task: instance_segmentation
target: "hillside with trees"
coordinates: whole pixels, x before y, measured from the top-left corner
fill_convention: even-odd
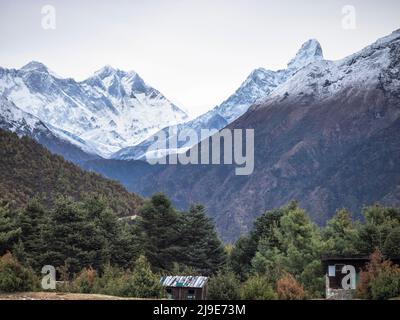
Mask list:
[[[388,299],[400,297],[400,267],[391,262],[390,258],[400,256],[400,209],[377,205],[366,207],[359,213],[341,209],[322,227],[312,222],[309,213],[293,201],[282,207],[268,211],[256,219],[250,233],[242,237],[233,245],[225,246],[219,238],[213,221],[202,205],[193,203],[187,210],[178,211],[164,194],[159,193],[144,201],[129,193],[118,184],[93,173],[88,173],[57,156],[51,154],[29,138],[20,139],[17,135],[0,130],[0,166],[2,177],[0,184],[0,292],[40,291],[41,267],[51,265],[57,269],[57,279],[62,282],[56,290],[65,292],[143,298],[163,298],[165,293],[160,283],[160,275],[202,275],[210,277],[208,294],[210,299],[287,300],[320,299],[325,295],[325,272],[321,258],[325,255],[370,257],[370,261],[360,275],[356,296],[363,299]],[[136,219],[119,219],[120,216],[136,214]]]
[[[63,282],[56,290],[70,293],[101,294],[124,297],[149,298],[162,298],[165,294],[160,284],[160,277],[166,275],[206,275],[210,277],[208,299],[229,300],[300,300],[325,298],[325,272],[321,258],[326,255],[370,257],[370,261],[361,272],[355,296],[362,299],[390,299],[400,297],[400,267],[391,262],[389,258],[399,256],[398,244],[400,239],[400,209],[384,207],[379,205],[363,208],[363,220],[354,220],[352,214],[344,209],[338,211],[325,227],[319,227],[310,220],[308,213],[295,202],[274,210],[268,211],[256,220],[252,232],[238,240],[234,246],[224,246],[218,238],[214,225],[201,205],[193,205],[187,212],[179,212],[173,208],[169,199],[162,194],[154,194],[142,207],[137,218],[131,222],[118,219],[114,212],[102,201],[92,198],[77,202],[69,198],[59,197],[51,208],[47,208],[34,198],[23,210],[15,211],[3,203],[0,207],[0,292],[15,292],[40,290],[40,270],[43,265],[52,265],[56,267],[58,279]]]
[[[171,205],[170,201],[162,194],[156,194],[140,208],[139,216],[131,223],[117,218],[114,212],[102,201],[92,198],[77,202],[69,198],[59,197],[51,208],[46,208],[35,198],[23,209],[16,212],[3,203],[0,207],[0,292],[10,292],[27,291],[39,289],[39,278],[41,269],[45,264],[54,266],[63,285],[58,289],[66,292],[95,293],[127,297],[156,298],[162,297],[164,293],[160,284],[160,275],[177,274],[204,275],[213,276],[227,264],[227,255],[213,225],[202,206],[192,206],[188,212],[177,212]]]
[[[67,196],[77,200],[81,200],[88,196],[93,196],[104,199],[110,207],[120,216],[128,216],[136,214],[143,200],[134,194],[127,191],[123,186],[116,182],[108,180],[97,174],[84,171],[77,166],[65,160],[61,157],[52,154],[43,147],[31,139],[26,137],[20,138],[15,134],[0,129],[0,199],[9,203],[11,207],[16,208],[26,205],[32,197],[39,197],[46,206],[51,206],[59,195]]]

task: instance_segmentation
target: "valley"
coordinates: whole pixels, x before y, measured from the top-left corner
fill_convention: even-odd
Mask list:
[[[305,42],[285,70],[272,71],[261,68],[254,70],[236,92],[218,107],[195,119],[185,122],[186,115],[142,81],[136,74],[105,67],[83,83],[54,78],[44,65],[32,62],[20,70],[0,70],[0,90],[2,97],[0,123],[3,128],[32,137],[54,152],[63,156],[84,168],[120,182],[129,190],[147,198],[156,192],[163,192],[169,196],[177,208],[184,210],[192,203],[202,203],[215,221],[219,234],[225,242],[231,242],[251,230],[254,219],[267,210],[281,206],[292,200],[298,200],[301,206],[309,211],[312,219],[322,226],[342,206],[357,214],[365,206],[379,202],[385,205],[400,205],[398,147],[400,93],[398,84],[400,31],[395,31],[357,53],[338,61],[324,60],[321,46],[316,39]],[[254,172],[248,176],[237,176],[233,165],[199,165],[195,164],[151,165],[145,161],[147,151],[156,139],[163,147],[162,154],[172,159],[176,157],[176,152],[199,149],[200,141],[212,141],[213,133],[225,128],[232,130],[254,130]],[[188,132],[198,133],[197,138],[179,142],[178,136]],[[29,88],[26,97],[11,84],[22,82]],[[135,108],[135,103],[143,93],[147,100]],[[71,113],[74,109],[84,111],[79,119]],[[147,120],[142,122],[140,112],[144,107]],[[65,99],[62,108],[56,105],[62,95]],[[208,130],[210,137],[199,136],[204,129]],[[129,129],[131,125],[143,128],[138,131]],[[30,87],[30,79],[35,79],[35,85]],[[221,149],[220,160],[226,157]],[[69,120],[64,122],[61,116],[67,116]],[[53,113],[51,108],[64,111]],[[150,123],[150,119],[157,119],[156,123]],[[68,121],[73,121],[73,126],[69,127]],[[48,107],[43,101],[50,101]],[[63,93],[68,92],[68,99]]]

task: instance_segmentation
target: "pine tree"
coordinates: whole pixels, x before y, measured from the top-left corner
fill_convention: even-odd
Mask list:
[[[201,205],[193,205],[188,212],[183,215],[182,242],[183,247],[182,251],[184,258],[184,264],[197,270],[205,275],[210,275],[215,273],[223,266],[226,261],[226,254],[223,245],[219,239],[212,220],[206,215],[204,207]]]
[[[356,247],[360,254],[369,255],[377,248],[382,252],[384,249],[385,241],[393,229],[400,227],[400,208],[389,208],[378,205],[374,205],[363,209],[363,214],[365,222],[363,224],[359,224],[357,229],[358,235],[356,243]]]
[[[83,205],[83,206],[86,211],[90,221],[94,223],[104,244],[101,255],[103,256],[107,263],[126,268],[130,267],[140,254],[140,243],[136,224],[130,225],[125,221],[119,220],[116,214],[109,208],[105,205],[105,198],[87,198]]]
[[[327,222],[327,226],[323,231],[323,237],[326,242],[324,252],[325,254],[342,256],[355,255],[359,252],[356,250],[355,245],[357,238],[357,231],[352,221],[350,213],[347,210],[343,209],[342,210],[338,210],[334,217]]]
[[[182,258],[180,250],[180,219],[178,214],[175,210],[166,196],[162,194],[154,194],[150,200],[145,203],[140,212],[141,219],[139,223],[139,227],[141,234],[144,254],[155,271],[168,270],[172,270],[174,262],[179,262]]]
[[[245,280],[251,272],[252,268],[252,262],[257,252],[258,246],[261,241],[269,247],[273,247],[279,245],[278,241],[274,235],[273,230],[279,226],[281,217],[289,210],[297,207],[297,202],[292,202],[287,206],[274,210],[268,211],[254,221],[254,228],[248,236],[241,237],[236,243],[230,255],[230,265],[232,269],[243,280]],[[262,269],[265,269],[263,264]]]
[[[255,255],[257,250],[258,244],[252,236],[241,236],[235,244],[229,256],[229,265],[232,270],[236,273],[243,282],[246,279],[251,271],[252,267],[251,262]]]
[[[323,244],[318,228],[310,220],[305,211],[292,204],[283,208],[284,213],[279,222],[271,231],[271,234],[264,239],[260,240],[258,250],[255,257],[252,262],[254,267],[254,272],[267,274],[271,281],[276,282],[284,272],[289,272],[311,292],[316,296],[322,295],[323,289],[323,273],[320,260]]]
[[[120,267],[127,268],[131,266],[137,259],[142,252],[141,244],[140,239],[138,235],[138,229],[136,225],[131,225],[125,222],[119,221],[118,222],[116,230],[116,235],[111,244],[111,263]]]
[[[225,268],[221,270],[214,276],[210,278],[209,283],[208,295],[208,299],[213,300],[240,300],[240,281],[235,273]]]
[[[40,270],[43,265],[43,255],[47,249],[44,240],[44,230],[49,222],[48,218],[48,214],[38,200],[35,199],[28,204],[21,214],[19,214],[18,223],[21,228],[20,243],[22,249],[18,251],[23,251],[24,258],[24,262],[29,265],[35,270]],[[21,255],[21,252],[18,254]]]
[[[7,205],[2,203],[0,205],[0,256],[4,255],[7,251],[11,251],[13,246],[15,245],[21,232],[21,228],[18,228],[14,220],[11,216]]]
[[[51,220],[45,233],[45,240],[48,246],[45,259],[46,263],[56,267],[67,266],[69,272],[73,274],[80,272],[83,268],[91,266],[98,270],[106,261],[104,254],[104,250],[105,243],[101,233],[94,222],[90,220],[85,210],[80,203],[75,203],[68,199],[62,198],[57,201],[56,206],[51,215]]]
[[[383,250],[384,255],[389,258],[394,257],[400,257],[400,227],[397,227],[392,230],[389,234],[384,243]]]
[[[146,258],[144,256],[140,256],[137,260],[135,264],[135,268],[133,273],[131,277],[127,279],[123,294],[124,296],[128,296],[140,298],[160,298],[163,296],[164,290],[160,282],[160,277],[152,272],[150,265]]]

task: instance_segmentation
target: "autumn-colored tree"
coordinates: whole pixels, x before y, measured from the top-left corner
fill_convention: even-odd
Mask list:
[[[361,272],[359,281],[356,292],[357,297],[364,299],[387,299],[396,297],[400,295],[400,268],[392,263],[390,260],[384,260],[383,256],[379,249],[376,249],[373,254],[371,254],[369,263],[367,265],[365,270]]]
[[[306,293],[302,285],[298,282],[297,281],[294,276],[286,272],[285,272],[284,276],[280,279],[277,282],[277,293],[280,300],[302,300],[306,299]]]
[[[74,291],[81,293],[92,293],[93,291],[94,285],[96,280],[98,276],[97,272],[92,267],[88,267],[81,271],[78,275],[74,280],[73,283],[73,287]]]
[[[29,291],[34,290],[37,286],[38,280],[34,273],[31,269],[24,266],[16,260],[11,253],[7,253],[0,257],[0,292],[14,292]]]

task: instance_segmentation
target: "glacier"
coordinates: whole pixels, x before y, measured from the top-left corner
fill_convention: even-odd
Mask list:
[[[19,70],[0,68],[0,96],[12,103],[20,110],[39,119],[52,131],[58,136],[80,147],[84,143],[85,149],[102,157],[107,158],[122,148],[134,145],[138,143],[164,127],[182,122],[188,119],[188,115],[157,90],[145,83],[143,79],[134,71],[127,72],[106,66],[84,81],[78,82],[71,78],[61,78],[40,62],[32,61]]]

